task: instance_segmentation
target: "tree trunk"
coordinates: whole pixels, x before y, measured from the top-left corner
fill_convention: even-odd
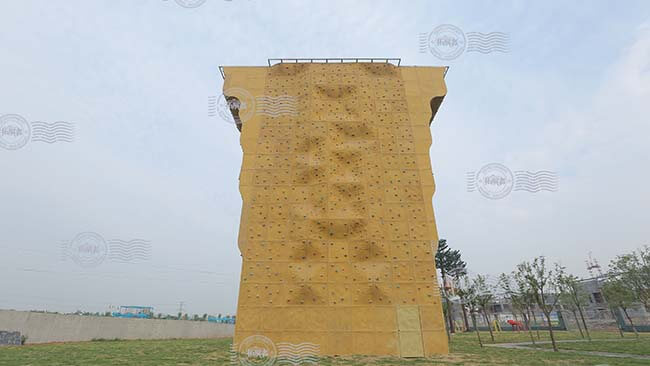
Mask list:
[[[620,334],[621,338],[624,338],[624,334],[622,325],[619,323],[618,318],[615,313],[613,308],[609,306],[611,314],[616,324]]]
[[[487,311],[483,307],[483,312],[484,318],[486,321],[490,335],[492,342],[494,342],[495,341],[492,329]]]
[[[461,303],[461,308],[462,308],[464,324],[465,328],[465,332],[466,332],[470,331],[468,322],[467,313],[466,309],[464,304]]]
[[[632,320],[627,311],[627,308],[622,307],[624,313],[630,323],[631,326],[634,332],[637,339],[639,338],[639,335],[637,330]]]
[[[554,336],[553,329],[551,322],[550,316],[550,312],[548,312],[544,311],[544,315],[545,315],[547,319],[547,323],[549,328],[549,332],[554,352],[558,352],[558,350]]]
[[[480,332],[477,325],[475,313],[473,311],[471,314],[473,325],[477,335],[479,343],[481,348],[483,347],[483,344],[481,339]]]
[[[443,288],[446,294],[445,299],[447,306],[448,312],[447,310],[447,315],[449,327],[449,332],[451,333],[455,333],[455,328],[453,322],[453,310],[451,302],[449,298],[449,294],[446,286],[447,284],[446,277],[447,277],[445,272],[441,270],[441,274],[443,282]]]
[[[447,324],[445,327],[447,336],[448,338],[448,344],[452,343],[451,342],[451,337],[449,327]],[[446,314],[447,312],[448,314],[448,307],[446,312],[443,306],[443,311],[445,314],[443,314],[446,318]]]
[[[574,316],[576,323],[577,326],[580,332],[581,336],[581,338],[585,339],[585,336],[580,325],[580,322],[578,318],[577,313],[575,310],[572,310],[572,312]]]
[[[513,317],[515,322],[519,322],[518,319],[518,318],[515,312],[514,313],[514,309],[512,309],[513,311]],[[517,324],[516,328],[517,326],[517,332],[519,333],[521,330],[519,326]],[[514,330],[514,325],[513,327],[513,332]]]
[[[589,341],[591,341],[590,333],[589,332],[584,315],[583,311],[579,303],[578,306],[578,310],[581,317],[584,329],[586,334]]]
[[[542,338],[540,338],[539,327],[534,310],[533,308],[530,312],[532,313],[533,320],[534,324],[535,325],[537,329],[536,328],[537,338],[538,340]]]
[[[525,313],[522,313],[522,315],[524,319],[525,325],[526,327],[532,342],[533,346],[536,346],[535,340],[531,329],[529,319]]]

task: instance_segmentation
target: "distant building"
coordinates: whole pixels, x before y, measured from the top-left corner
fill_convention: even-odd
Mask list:
[[[153,318],[153,307],[137,306],[120,306],[119,311],[117,312],[113,312],[112,315],[113,317],[132,318]]]

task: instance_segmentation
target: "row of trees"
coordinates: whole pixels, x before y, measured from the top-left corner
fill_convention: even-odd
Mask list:
[[[482,316],[488,326],[490,337],[494,342],[494,335],[490,326],[492,307],[497,293],[510,302],[514,317],[521,316],[533,344],[535,340],[530,321],[537,325],[536,309],[540,309],[548,329],[554,351],[558,351],[551,319],[552,312],[560,310],[560,306],[572,312],[581,335],[591,340],[588,324],[585,318],[584,308],[589,300],[589,295],[584,292],[578,277],[567,273],[565,268],[557,263],[550,265],[543,256],[522,262],[510,273],[501,274],[495,284],[488,281],[486,276],[478,275],[471,278],[467,275],[467,265],[461,258],[460,251],[451,249],[445,239],[440,239],[436,258],[436,264],[441,273],[445,315],[447,320],[449,333],[455,333],[450,279],[455,281],[455,294],[460,300],[465,329],[469,330],[467,314],[468,309],[481,347],[482,343],[476,322],[476,316]],[[632,305],[640,303],[650,312],[650,249],[646,246],[636,251],[616,257],[611,263],[602,290],[603,296],[614,313],[620,309],[630,323],[634,332],[638,334],[628,310]],[[539,327],[537,327],[537,339],[539,339]],[[624,331],[619,328],[622,337]]]
[[[202,316],[195,314],[192,316],[186,313],[184,314],[180,312],[176,315],[178,316],[165,315],[158,313],[157,318],[173,319],[180,320],[204,321],[208,321],[209,315],[204,313]],[[222,314],[218,314],[217,319],[225,319],[227,320],[236,318],[234,316],[226,315],[222,317]]]
[[[197,314],[190,315],[186,313],[179,312],[177,315],[172,315],[159,313],[151,317],[157,319],[180,320],[204,321],[208,320],[209,315],[206,313],[201,316]],[[113,316],[111,312],[100,313],[98,312],[93,313],[91,312],[84,312],[78,311],[72,314],[80,315],[99,316],[109,317]],[[234,319],[235,316],[228,315],[222,316],[222,314],[218,314],[217,319]]]
[[[643,247],[630,253],[618,256],[610,262],[607,278],[602,289],[603,295],[612,310],[620,309],[628,320],[637,338],[638,334],[635,324],[629,314],[628,310],[637,304],[642,304],[646,311],[650,312],[650,247],[644,245]],[[621,330],[621,336],[623,336],[622,328]]]

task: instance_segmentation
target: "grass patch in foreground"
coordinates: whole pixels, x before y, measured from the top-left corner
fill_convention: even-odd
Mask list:
[[[630,354],[650,356],[650,337],[643,337],[638,340],[633,337],[627,337],[621,341],[612,341],[596,340],[591,342],[571,343],[557,343],[558,349],[565,350],[590,351],[595,351],[617,353],[625,353]],[[550,349],[553,347],[549,344],[548,343],[540,346]]]
[[[52,344],[4,347],[0,348],[0,366],[171,366],[198,366],[231,365],[229,352],[231,339],[200,339],[198,340],[160,340],[106,341]],[[621,359],[573,354],[545,352],[532,350],[515,350],[490,347],[479,348],[475,333],[455,334],[452,339],[451,354],[427,359],[402,359],[390,357],[329,357],[321,359],[319,364],[323,366],[363,366],[367,365],[388,366],[411,365],[565,365],[569,366],[606,364],[611,365],[648,365],[648,360]],[[527,333],[502,332],[495,335],[497,343],[526,342],[530,340]],[[618,339],[618,334],[614,332],[594,332],[593,337],[599,339]],[[580,339],[579,334],[570,332],[557,332],[557,339]],[[650,347],[650,337],[644,334],[644,340],[638,343]],[[548,340],[548,332],[540,332],[540,340]],[[486,331],[481,337],[488,343],[490,336]],[[613,347],[628,342],[610,342]],[[601,345],[608,342],[593,342]]]

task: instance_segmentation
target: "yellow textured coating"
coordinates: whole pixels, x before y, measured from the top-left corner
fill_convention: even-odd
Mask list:
[[[438,239],[431,199],[435,189],[429,154],[431,142],[430,123],[446,92],[443,67],[409,67],[370,63],[318,64],[277,64],[271,67],[225,67],[224,95],[230,98],[250,98],[249,109],[256,98],[291,97],[293,102],[273,113],[250,113],[240,126],[243,157],[240,184],[243,206],[238,243],[243,259],[234,344],[239,344],[248,336],[263,335],[275,343],[316,343],[322,355],[344,355],[357,354],[417,357],[448,352],[434,259]]]

